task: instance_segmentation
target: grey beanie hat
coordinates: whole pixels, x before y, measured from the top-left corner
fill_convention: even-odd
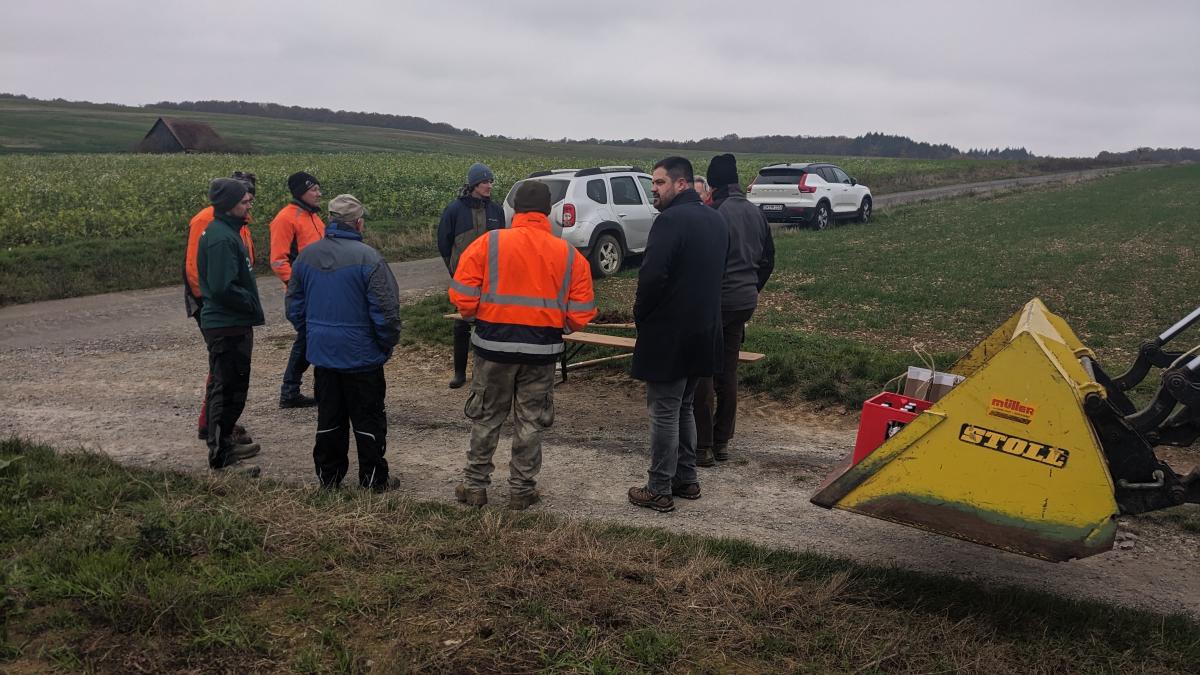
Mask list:
[[[239,203],[248,191],[248,184],[244,181],[232,178],[216,178],[210,183],[208,197],[216,212],[221,213],[227,212]]]
[[[469,169],[467,173],[467,185],[472,188],[482,182],[495,180],[494,174],[490,168],[484,164],[480,163],[475,163]]]

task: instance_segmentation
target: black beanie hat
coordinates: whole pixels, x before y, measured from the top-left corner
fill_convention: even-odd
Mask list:
[[[519,186],[514,197],[514,209],[516,213],[533,212],[539,212],[545,215],[549,215],[551,208],[551,196],[549,187],[545,183],[535,180],[527,180]]]
[[[715,189],[738,183],[739,179],[734,155],[727,153],[713,157],[706,171],[706,177],[710,185]]]
[[[225,213],[237,205],[248,192],[247,183],[241,180],[230,178],[218,178],[211,181],[207,197],[217,213]]]
[[[305,192],[315,185],[319,185],[319,181],[314,176],[303,171],[294,173],[287,178],[287,188],[294,198],[300,199]]]

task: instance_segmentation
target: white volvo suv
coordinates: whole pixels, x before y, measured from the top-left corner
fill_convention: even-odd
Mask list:
[[[872,211],[872,196],[869,188],[860,184],[838,166],[826,163],[788,163],[770,165],[761,169],[746,191],[748,200],[758,206],[768,221],[801,224],[820,230],[825,229],[836,219],[854,218],[862,222],[869,222]]]
[[[589,260],[594,278],[608,277],[619,271],[627,255],[644,252],[651,226],[659,211],[652,206],[651,177],[643,171],[631,166],[607,166],[582,169],[561,169],[535,172],[513,185],[504,201],[507,224],[511,226],[514,213],[513,204],[518,187],[526,181],[535,180],[545,184],[550,188],[552,207],[549,218],[555,235],[560,236],[580,250]]]

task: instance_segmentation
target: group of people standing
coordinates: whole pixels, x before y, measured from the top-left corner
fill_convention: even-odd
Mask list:
[[[741,191],[733,155],[714,156],[701,186],[688,159],[673,156],[656,163],[652,176],[653,201],[658,209],[639,274],[633,313],[637,331],[631,374],[646,383],[651,460],[648,483],[629,489],[629,502],[661,512],[674,510],[674,497],[697,499],[702,495],[696,467],[727,460],[736,417],[737,361],[746,326],[774,264],[774,248],[768,223]],[[444,210],[437,229],[438,249],[452,278],[447,294],[461,313],[454,326],[452,389],[466,385],[469,351],[475,354],[464,410],[472,425],[463,481],[454,488],[457,501],[474,506],[486,505],[501,424],[513,413],[513,440],[509,482],[509,508],[521,510],[541,500],[535,481],[542,465],[541,434],[553,424],[555,367],[564,349],[563,334],[581,330],[597,315],[589,263],[579,251],[552,233],[550,188],[539,181],[524,181],[515,193],[513,222],[506,228],[504,211],[490,199],[495,177],[487,165],[471,165],[459,194]],[[271,222],[271,269],[286,286],[285,313],[297,332],[281,387],[280,407],[318,406],[314,466],[321,487],[338,487],[347,473],[350,430],[357,441],[360,485],[380,492],[396,486],[386,462],[385,365],[399,339],[401,324],[397,282],[380,254],[361,240],[367,209],[351,194],[330,200],[328,226],[320,218],[320,185],[315,177],[300,171],[287,179],[293,199]],[[185,263],[187,312],[197,320],[209,352],[209,370],[198,433],[207,442],[211,469],[259,475],[258,467],[244,463],[261,451],[238,423],[248,392],[254,326],[265,323],[253,269],[253,243],[248,227],[256,189],[254,174],[240,172],[211,181],[208,207],[192,219]],[[315,400],[300,393],[301,375],[313,364]],[[711,188],[703,197],[696,187]]]

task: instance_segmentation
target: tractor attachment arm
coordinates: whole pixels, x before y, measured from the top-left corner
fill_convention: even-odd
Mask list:
[[[1200,307],[1197,307],[1193,312],[1154,339],[1146,342],[1141,345],[1138,356],[1133,365],[1124,373],[1112,379],[1113,385],[1121,391],[1128,391],[1141,382],[1148,374],[1152,367],[1168,368],[1180,357],[1180,353],[1165,352],[1163,348],[1169,341],[1200,320]]]

